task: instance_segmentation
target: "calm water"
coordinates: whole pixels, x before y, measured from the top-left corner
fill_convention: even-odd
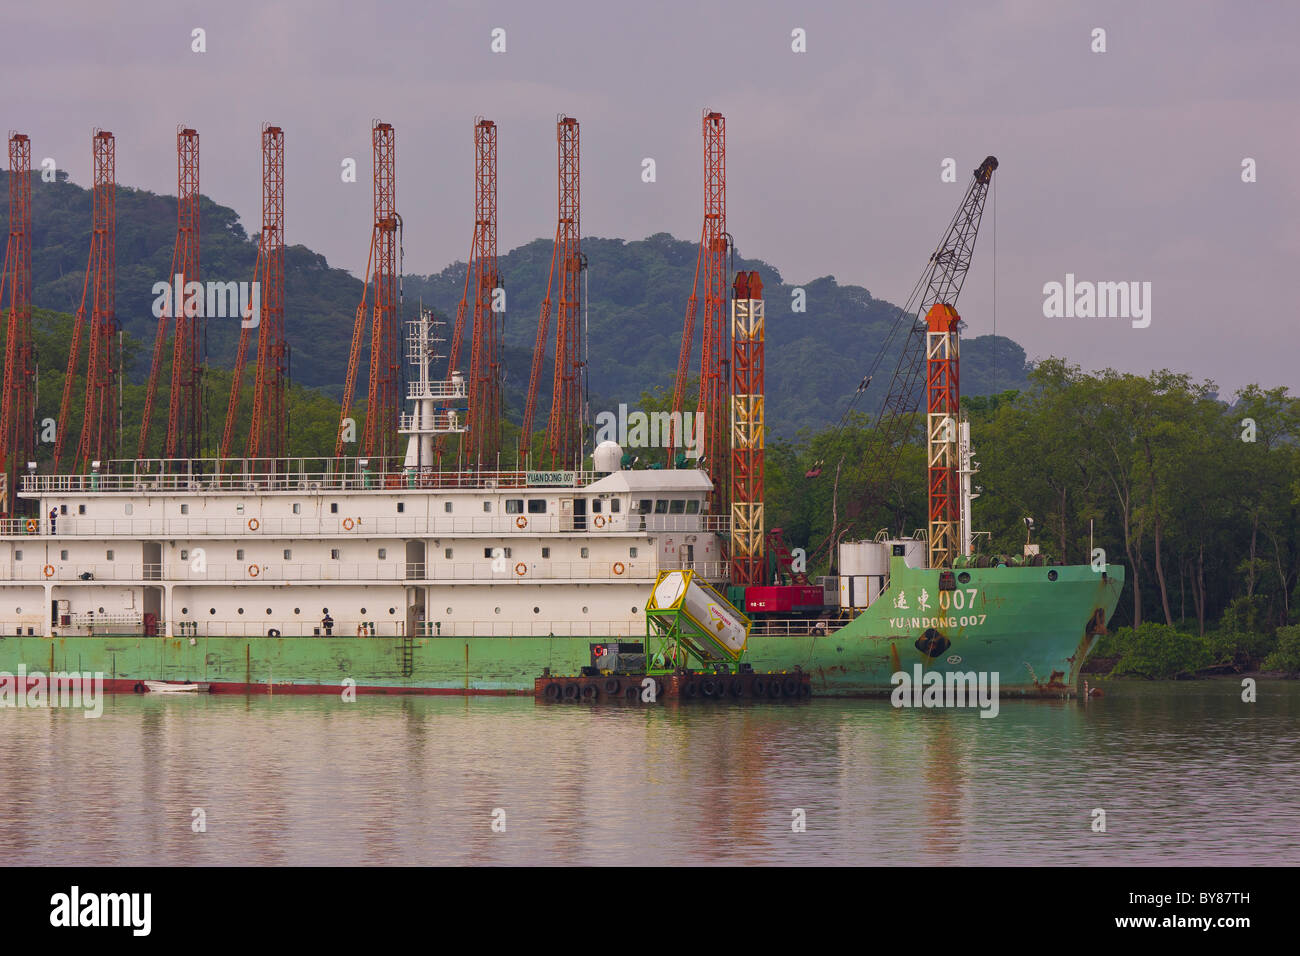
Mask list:
[[[97,721],[68,710],[0,710],[0,852],[9,864],[535,864],[550,863],[1029,864],[1047,862],[1145,864],[1300,864],[1300,682],[1262,682],[1257,703],[1245,705],[1235,682],[1162,685],[1110,684],[1105,698],[1088,702],[1002,702],[1000,716],[981,720],[976,712],[893,710],[886,701],[597,708],[535,704],[531,699],[364,698],[350,705],[332,697],[111,696]],[[1092,809],[1107,810],[1107,833],[1091,832]],[[194,807],[206,813],[206,833],[190,830]],[[806,811],[807,832],[792,832],[793,809]],[[506,832],[492,832],[493,811],[505,810]]]

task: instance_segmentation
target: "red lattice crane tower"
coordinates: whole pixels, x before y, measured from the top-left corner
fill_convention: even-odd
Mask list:
[[[137,447],[137,458],[147,458],[156,393],[162,374],[162,357],[168,334],[172,336],[172,363],[168,410],[168,423],[163,452],[164,458],[199,457],[202,417],[200,360],[203,299],[201,292],[195,301],[187,294],[187,283],[199,281],[199,137],[195,130],[181,127],[177,132],[177,226],[170,272],[167,277],[169,288],[167,303],[159,316]]]
[[[736,274],[731,305],[732,354],[731,371],[731,491],[730,580],[735,586],[764,584],[764,443],[765,414],[764,405],[765,320],[761,280],[758,272],[742,272]]]
[[[480,118],[475,126],[475,238],[473,291],[474,297],[468,412],[469,428],[466,438],[465,461],[472,466],[495,468],[500,448],[502,384],[501,352],[504,330],[504,290],[501,286],[497,258],[497,128],[494,122]]]
[[[279,459],[288,455],[288,417],[286,403],[289,352],[284,325],[284,269],[285,247],[284,220],[284,137],[281,127],[266,125],[262,131],[263,202],[259,255],[262,268],[260,294],[261,315],[258,330],[258,348],[253,406],[246,457]]]
[[[81,338],[86,332],[88,303],[90,308],[87,362],[82,428],[73,463],[74,471],[96,462],[110,460],[117,454],[117,404],[114,400],[117,325],[115,315],[115,140],[111,132],[95,130],[92,135],[93,175],[91,244],[81,300],[75,318],[55,440],[54,465],[56,473],[64,462],[71,409],[72,386],[76,377]]]
[[[926,314],[926,378],[929,526],[929,568],[951,568],[961,548],[961,498],[959,472],[960,459],[958,438],[959,390],[958,314],[952,305],[940,302],[933,305]]]
[[[704,288],[704,320],[697,415],[702,416],[703,445],[697,450],[713,483],[713,509],[716,514],[726,512],[728,495],[727,460],[723,453],[727,429],[726,380],[725,330],[727,319],[728,271],[726,257],[729,245],[726,216],[725,119],[719,112],[706,111],[702,121],[704,148],[704,214],[695,277],[684,323],[672,408],[674,422],[680,420],[693,341],[699,281],[702,275]],[[678,442],[673,440],[669,448],[669,465]]]
[[[0,501],[0,510],[10,515],[16,510],[18,485],[25,463],[34,457],[34,414],[33,399],[36,374],[31,328],[31,144],[25,134],[11,133],[9,140],[9,227],[3,274],[0,278],[0,303],[7,288],[9,294],[6,324],[2,410],[0,414],[0,457],[6,478],[6,500]]]
[[[541,371],[547,346],[552,293],[557,263],[560,267],[559,306],[551,410],[548,425],[547,450],[553,468],[579,468],[582,451],[583,376],[580,279],[584,265],[580,245],[580,158],[579,125],[576,119],[562,116],[557,123],[558,173],[558,212],[556,233],[546,294],[541,309],[520,438],[519,461],[524,464],[529,453]]]
[[[398,346],[398,237],[402,224],[395,205],[395,130],[390,124],[376,121],[372,126],[374,219],[362,299],[356,312],[335,455],[342,456],[349,427],[349,419],[366,328],[365,324],[366,296],[373,283],[373,305],[369,330],[369,370],[366,419],[362,442],[363,453],[368,457],[384,459],[396,456],[400,407],[400,360]]]

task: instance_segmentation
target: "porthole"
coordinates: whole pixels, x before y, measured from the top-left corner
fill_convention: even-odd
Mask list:
[[[634,606],[631,610],[631,613],[635,614],[638,613],[638,608]]]
[[[214,608],[210,608],[210,612],[211,616],[216,614],[216,609]]]
[[[962,571],[958,576],[958,581],[963,584],[969,583],[971,577],[969,573]]]
[[[588,612],[588,607],[584,606],[581,609],[581,610],[583,614],[587,614]]]
[[[499,614],[501,613],[501,609],[499,606],[494,608],[494,612],[495,614]]]
[[[187,615],[188,613],[188,608],[184,607],[182,607],[181,612],[182,615]]]
[[[446,608],[446,613],[451,616],[453,610],[450,606]]]
[[[245,614],[244,613],[244,609],[242,607],[237,609],[237,613],[241,615]]]
[[[15,613],[19,614],[23,613],[21,607],[16,607],[15,609]]]
[[[1049,571],[1047,576],[1049,581],[1056,581],[1058,578],[1058,572],[1054,569]]]
[[[394,615],[395,613],[395,608],[391,607],[390,606],[389,611],[390,615]]]
[[[296,615],[300,614],[300,608],[295,607],[293,611],[294,614]]]
[[[101,606],[98,610],[101,614],[105,613],[105,608]]]
[[[365,607],[361,607],[360,609],[360,613],[363,614],[367,613],[367,609]]]
[[[268,616],[272,614],[272,610],[269,606],[266,610],[266,613]]]
[[[535,614],[539,614],[541,609],[537,606],[535,606],[533,610]]]

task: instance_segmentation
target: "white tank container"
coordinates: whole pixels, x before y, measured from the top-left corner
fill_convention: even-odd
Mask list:
[[[840,572],[839,585],[840,607],[848,609],[861,609],[867,607],[879,595],[887,575],[890,550],[885,543],[868,540],[839,544],[839,564]]]

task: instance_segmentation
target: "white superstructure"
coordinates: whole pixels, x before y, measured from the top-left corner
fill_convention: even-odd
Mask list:
[[[606,472],[472,472],[433,468],[436,435],[463,430],[457,411],[443,407],[464,398],[463,380],[432,381],[426,372],[432,351],[428,316],[422,312],[407,341],[422,354],[400,429],[410,438],[405,460],[117,461],[87,475],[27,475],[19,497],[38,503],[39,518],[5,519],[0,529],[0,633],[56,636],[115,633],[184,636],[314,635],[328,613],[335,635],[643,635],[645,602],[659,570],[693,569],[712,582],[726,579],[719,538],[727,518],[708,513],[710,479],[700,470],[613,470]],[[601,448],[596,465],[609,468],[622,457],[618,446]]]

